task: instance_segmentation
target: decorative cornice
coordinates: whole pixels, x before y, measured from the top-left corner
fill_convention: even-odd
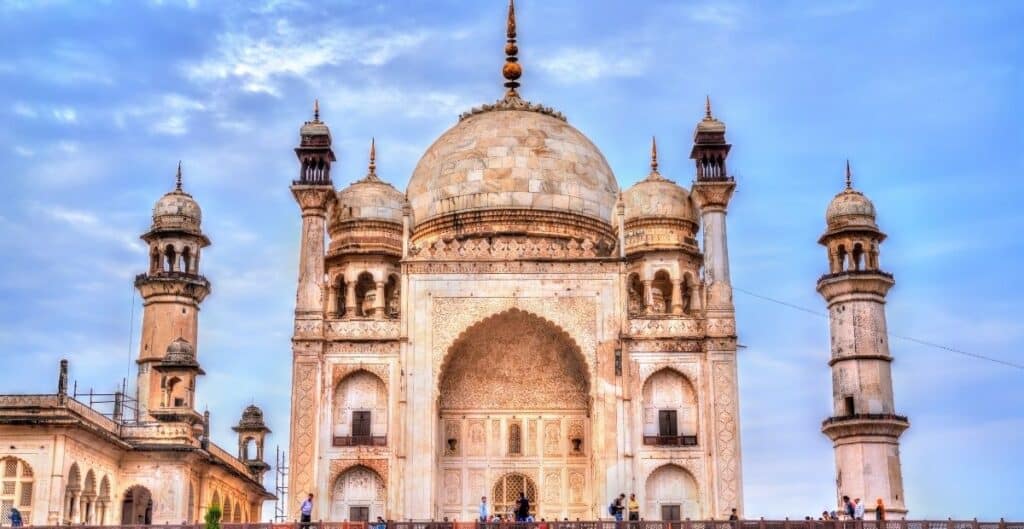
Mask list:
[[[831,417],[822,422],[822,432],[838,445],[840,440],[851,437],[868,436],[890,437],[895,441],[910,425],[908,417],[891,414],[856,414],[851,416]]]
[[[492,104],[486,104],[473,108],[459,115],[459,122],[472,117],[489,112],[498,111],[524,111],[540,113],[557,119],[562,121],[567,122],[567,118],[560,112],[552,108],[540,104],[532,103],[521,98],[518,94],[507,95]]]
[[[842,296],[855,295],[861,295],[878,296],[882,302],[888,291],[895,283],[892,275],[881,271],[848,271],[839,273],[823,275],[818,281],[816,289],[825,299],[829,304],[839,301]]]
[[[728,180],[700,180],[694,181],[691,187],[691,196],[699,209],[703,212],[726,209],[736,186],[736,182],[730,179]]]

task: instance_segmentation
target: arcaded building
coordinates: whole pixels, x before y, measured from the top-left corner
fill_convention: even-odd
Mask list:
[[[54,393],[0,396],[0,524],[7,525],[12,507],[19,510],[26,525],[132,525],[200,523],[209,505],[220,505],[225,522],[259,522],[264,501],[275,498],[262,486],[263,476],[269,467],[264,461],[264,439],[270,431],[258,406],[246,407],[234,429],[238,434],[238,450],[227,451],[209,440],[210,413],[200,413],[195,407],[196,381],[204,373],[198,358],[198,316],[200,305],[211,289],[210,283],[200,272],[200,253],[210,242],[202,231],[200,205],[182,189],[180,164],[176,187],[155,203],[151,228],[142,237],[149,249],[148,270],[134,279],[143,301],[143,320],[137,365],[137,392],[121,391],[109,395],[77,394],[69,384],[68,361],[62,361]]]
[[[724,123],[714,117],[710,104],[697,119],[690,153],[696,177],[660,174],[653,143],[648,173],[629,189],[621,189],[601,150],[557,110],[527,101],[520,94],[514,19],[510,10],[504,97],[465,113],[425,151],[402,192],[378,176],[371,146],[367,175],[341,190],[334,188],[332,135],[317,111],[300,129],[299,172],[291,187],[303,220],[295,321],[290,466],[290,510],[294,515],[308,492],[317,493],[314,517],[328,520],[387,519],[472,519],[484,494],[497,512],[507,512],[520,491],[528,496],[538,518],[604,518],[610,497],[635,490],[645,519],[722,518],[743,507],[736,368],[736,329],[729,273],[726,215],[735,184],[726,163],[730,148]]]

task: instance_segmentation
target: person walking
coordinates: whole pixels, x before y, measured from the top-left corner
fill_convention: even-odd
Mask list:
[[[485,523],[489,521],[488,510],[487,497],[482,495],[480,503],[478,515],[478,519],[481,523]]]
[[[879,521],[884,521],[886,518],[886,511],[884,503],[882,498],[877,498],[876,502],[875,513],[875,519]]]
[[[300,521],[300,527],[306,529],[309,527],[311,520],[311,516],[313,508],[313,500],[314,496],[311,492],[305,501],[301,504],[300,511],[301,516]]]
[[[865,506],[861,503],[860,498],[854,498],[854,520],[863,520],[865,513]]]
[[[843,510],[848,519],[854,519],[855,515],[855,508],[849,496],[844,495],[842,498],[843,504]]]
[[[628,521],[639,521],[639,504],[636,497],[635,493],[631,493],[627,506],[628,508]]]
[[[16,508],[12,507],[9,514],[10,523],[11,527],[23,527],[23,520],[20,511]]]
[[[530,509],[529,501],[523,492],[520,492],[519,498],[517,501],[515,514],[516,522],[525,522],[529,515]]]

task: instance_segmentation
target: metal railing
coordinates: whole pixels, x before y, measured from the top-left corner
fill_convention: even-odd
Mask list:
[[[361,446],[386,446],[387,436],[333,436],[333,446],[338,447]]]
[[[760,519],[732,521],[708,520],[658,521],[618,521],[610,520],[582,521],[555,520],[526,523],[493,523],[426,521],[390,521],[378,524],[373,522],[325,522],[321,521],[306,523],[293,522],[283,523],[221,523],[221,529],[1024,529],[1024,522],[961,520],[828,520],[768,520]],[[76,529],[204,529],[204,524],[155,524],[151,525],[73,525]],[[68,529],[68,525],[51,526],[32,526],[37,529]]]
[[[655,436],[651,435],[643,435],[643,445],[664,446],[697,446],[697,435],[688,435],[666,436],[659,435]]]

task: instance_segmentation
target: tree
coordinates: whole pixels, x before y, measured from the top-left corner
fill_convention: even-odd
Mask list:
[[[220,524],[222,513],[220,506],[215,503],[208,508],[204,518],[205,522],[205,529],[220,529],[221,525]]]

